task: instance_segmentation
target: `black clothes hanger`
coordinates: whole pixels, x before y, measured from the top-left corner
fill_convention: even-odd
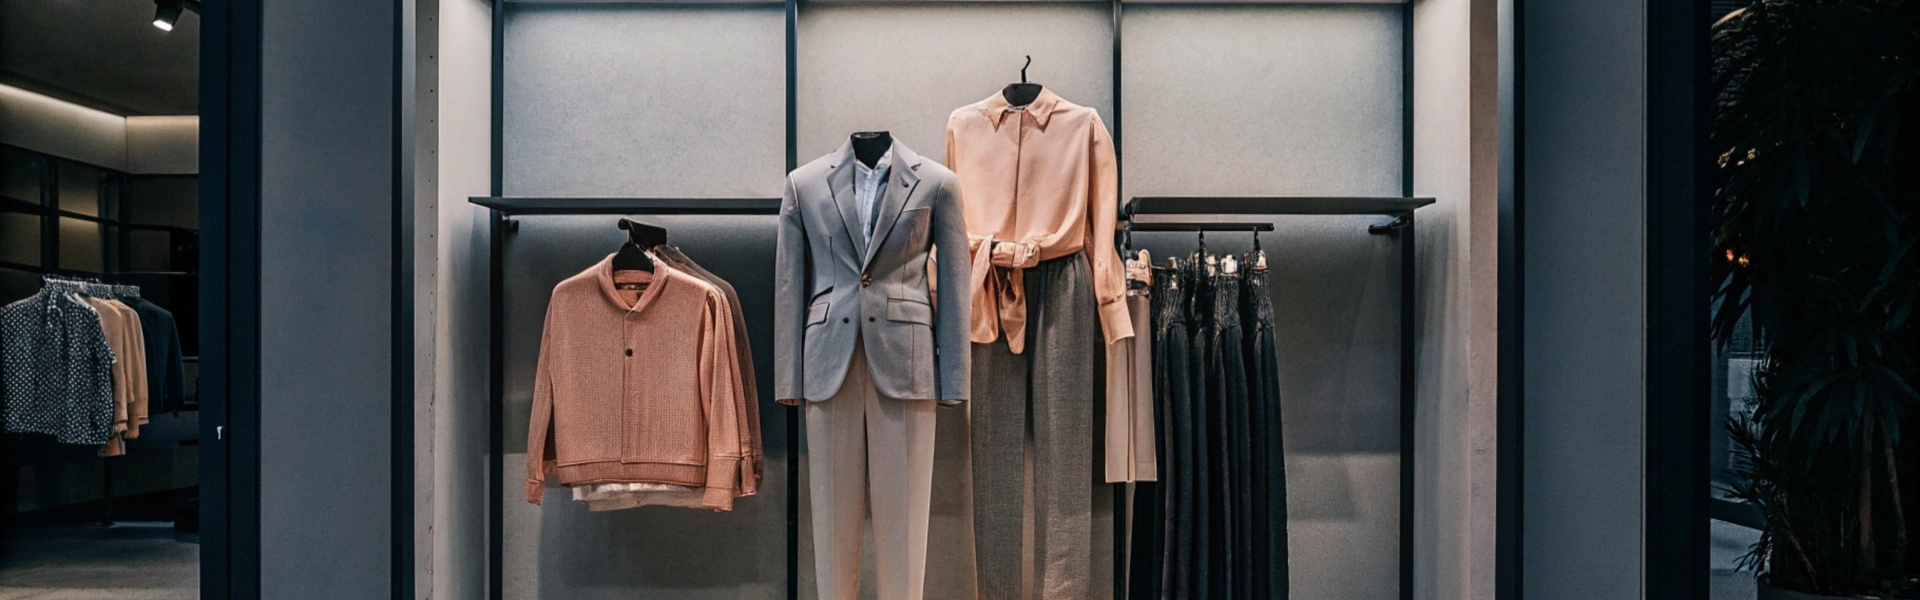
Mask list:
[[[618,223],[619,228],[628,233],[628,240],[615,255],[612,262],[613,271],[625,270],[654,271],[654,264],[646,249],[667,243],[666,232],[663,228],[623,218]]]
[[[1021,78],[1019,83],[1009,84],[1002,91],[1002,95],[1011,106],[1025,106],[1035,101],[1043,89],[1042,85],[1035,83],[1030,83],[1027,78],[1027,69],[1032,63],[1031,55],[1026,55],[1026,61],[1021,70]]]
[[[877,131],[875,132],[856,132],[850,136],[851,144],[857,160],[869,168],[877,167],[877,162],[891,148],[893,141],[888,131]]]
[[[1266,256],[1260,242],[1260,230],[1256,229],[1253,232],[1253,248],[1251,266],[1254,271],[1263,271],[1268,270]]]

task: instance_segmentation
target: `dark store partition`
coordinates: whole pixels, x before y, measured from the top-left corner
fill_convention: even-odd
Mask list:
[[[1406,4],[1121,5],[1107,2],[1006,3],[558,4],[498,3],[498,196],[760,198],[778,195],[791,156],[803,163],[834,149],[850,131],[884,129],[931,160],[945,160],[943,128],[950,112],[1018,79],[1023,55],[1033,55],[1030,78],[1100,112],[1119,141],[1125,199],[1148,195],[1404,196],[1407,173]],[[798,414],[770,403],[773,218],[741,215],[637,216],[668,229],[670,241],[739,288],[759,368],[768,480],[730,513],[655,509],[592,514],[550,489],[544,508],[523,501],[524,446],[542,321],[551,288],[617,248],[622,238],[611,215],[520,215],[497,231],[502,347],[501,479],[493,489],[502,512],[497,598],[813,598],[808,501],[787,494],[804,486],[803,456],[788,453]],[[1405,305],[1411,235],[1367,235],[1384,216],[1249,216],[1278,227],[1261,238],[1272,264],[1285,407],[1293,596],[1319,599],[1409,597],[1407,450],[1411,401]],[[972,598],[972,545],[964,410],[943,410],[938,434],[927,597]],[[1136,240],[1161,257],[1194,249],[1192,233],[1141,233]],[[1251,233],[1209,233],[1209,249],[1238,252],[1251,248]],[[1110,572],[1111,537],[1095,540],[1095,573]],[[1105,486],[1096,490],[1096,511],[1112,511]]]

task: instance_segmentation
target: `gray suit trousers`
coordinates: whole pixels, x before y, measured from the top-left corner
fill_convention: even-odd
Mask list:
[[[985,600],[1044,599],[1087,599],[1111,585],[1094,585],[1093,549],[1110,554],[1112,544],[1094,544],[1095,480],[1104,476],[1095,467],[1095,404],[1100,402],[1100,360],[1104,350],[1089,266],[1084,254],[1077,253],[1028,268],[1024,275],[1028,305],[1027,346],[1023,354],[1013,354],[1004,340],[973,346],[971,425],[979,597]],[[1032,540],[1027,537],[1027,494],[1031,484]],[[1032,479],[1028,481],[1026,447],[1031,443]],[[1108,579],[1111,562],[1098,572]]]
[[[856,343],[847,377],[837,394],[823,401],[806,403],[807,453],[817,592],[819,600],[856,600],[859,596],[862,537],[871,510],[879,600],[919,600],[923,597],[932,483],[937,403],[926,400],[901,400],[885,397],[873,383],[864,345]]]

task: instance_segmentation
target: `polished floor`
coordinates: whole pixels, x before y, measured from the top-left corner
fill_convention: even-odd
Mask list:
[[[1752,573],[1738,569],[1738,560],[1746,554],[1758,537],[1758,531],[1719,521],[1712,521],[1710,586],[1711,600],[1753,600],[1757,594],[1755,578]]]
[[[0,552],[0,600],[197,600],[199,544],[177,541],[169,526],[120,526],[108,527],[25,529],[5,531]],[[1753,542],[1754,531],[1715,521],[1713,525],[1712,600],[1751,600],[1755,595],[1752,574],[1734,570],[1734,561]]]
[[[199,544],[177,540],[169,523],[147,526],[82,527],[8,530],[0,542],[0,600],[194,600],[198,598]]]

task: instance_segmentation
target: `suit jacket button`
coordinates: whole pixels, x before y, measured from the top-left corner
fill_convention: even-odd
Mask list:
[[[850,322],[850,318],[843,317],[843,323],[848,323]]]
[[[863,274],[861,279],[861,283],[862,287],[869,287],[871,284],[871,278],[870,274]]]

